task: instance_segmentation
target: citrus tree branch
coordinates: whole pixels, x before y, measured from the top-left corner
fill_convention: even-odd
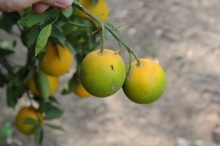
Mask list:
[[[85,13],[86,14],[98,23],[102,30],[103,28],[103,27],[109,31],[119,43],[120,44],[122,44],[128,51],[130,53],[134,56],[138,63],[138,65],[141,65],[140,58],[138,56],[129,45],[126,44],[115,32],[113,27],[103,22],[97,17],[87,10],[75,0],[74,2],[73,0],[73,6],[74,6]]]

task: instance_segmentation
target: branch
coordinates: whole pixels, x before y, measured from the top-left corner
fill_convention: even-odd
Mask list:
[[[74,1],[73,3],[73,7],[74,6],[80,10],[82,11],[89,16],[98,23],[101,28],[102,29],[103,29],[102,27],[102,26],[108,30],[114,37],[119,43],[120,44],[122,44],[128,51],[130,53],[134,56],[138,63],[137,65],[141,65],[141,63],[139,57],[137,55],[129,45],[128,45],[115,33],[114,28],[111,27],[107,24],[103,22],[97,17],[92,14],[92,13],[87,10],[81,5],[76,1]],[[105,30],[102,30],[102,32],[103,31]]]

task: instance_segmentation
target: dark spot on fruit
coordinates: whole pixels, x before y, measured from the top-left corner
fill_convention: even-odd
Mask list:
[[[114,70],[113,64],[112,66],[111,64],[111,69]]]

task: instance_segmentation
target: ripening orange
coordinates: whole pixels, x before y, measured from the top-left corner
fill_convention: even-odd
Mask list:
[[[92,95],[98,97],[106,97],[112,95],[118,91],[122,86],[124,82],[126,74],[126,70],[124,62],[120,56],[116,53],[113,51],[105,48],[103,53],[100,52],[100,50],[96,50],[91,52],[86,56],[82,62],[80,70],[80,80],[84,88]]]
[[[69,71],[73,62],[73,56],[69,49],[65,46],[57,43],[49,42],[47,45],[46,52],[44,56],[43,60],[40,65],[41,69],[42,70],[47,74],[51,76],[59,76],[63,75]]]
[[[82,98],[86,98],[92,95],[88,93],[82,85],[81,83],[77,83],[75,89],[74,88],[74,93],[78,96]]]
[[[136,103],[143,104],[148,104],[154,102],[160,98],[164,92],[166,87],[167,80],[166,75],[164,71],[159,64],[152,60],[148,59],[140,59],[141,65],[138,65],[137,61],[133,61],[131,65],[131,69],[129,74],[126,77],[123,87],[122,87],[125,94],[130,100]]]
[[[57,77],[47,75],[47,79],[49,84],[50,89],[49,93],[50,95],[54,94],[57,90],[59,85],[59,78]],[[35,95],[40,96],[40,93],[38,89],[37,88],[36,83],[34,78],[34,74],[27,82],[27,85],[30,91]]]
[[[99,0],[97,4],[94,6],[92,6],[92,0],[79,0],[79,3],[83,6],[94,15],[98,17],[98,18],[104,22],[106,22],[108,18],[109,14],[109,10],[108,5],[106,1],[107,0]],[[96,27],[100,26],[91,18],[86,14],[84,12],[80,11],[77,14],[78,16],[87,18],[91,20],[95,23]]]
[[[43,125],[44,123],[43,115],[42,114],[37,112],[33,107],[24,107],[20,109],[17,114],[15,118],[15,125],[18,130],[22,133],[28,135],[30,135],[34,133],[36,126],[37,125],[25,124],[24,122],[26,118],[31,118],[37,121]]]

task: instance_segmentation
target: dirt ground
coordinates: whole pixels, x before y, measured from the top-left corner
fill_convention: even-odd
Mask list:
[[[46,128],[45,139],[44,137],[43,146],[220,146],[220,72],[219,62],[220,50],[220,4],[218,0],[193,0],[189,1],[173,0],[107,0],[111,10],[111,14],[109,22],[118,26],[126,24],[118,30],[119,34],[137,53],[141,57],[149,57],[159,61],[167,74],[168,80],[167,89],[161,99],[154,103],[149,105],[138,105],[128,100],[122,91],[110,97],[103,99],[92,97],[88,99],[80,99],[73,94],[66,96],[62,96],[57,93],[56,96],[60,103],[60,107],[66,111],[61,119],[51,122],[63,126],[66,132],[56,132]],[[10,109],[5,106],[5,92],[1,88],[0,117],[0,125],[10,121],[13,125],[13,119],[16,112]],[[13,138],[19,140],[21,146],[33,146],[33,137],[27,137],[20,134],[14,129]],[[117,43],[111,36],[108,41],[108,48],[117,49],[118,47]],[[126,63],[128,60],[128,54],[125,49],[121,53]],[[65,83],[71,73],[62,78],[62,82]]]

